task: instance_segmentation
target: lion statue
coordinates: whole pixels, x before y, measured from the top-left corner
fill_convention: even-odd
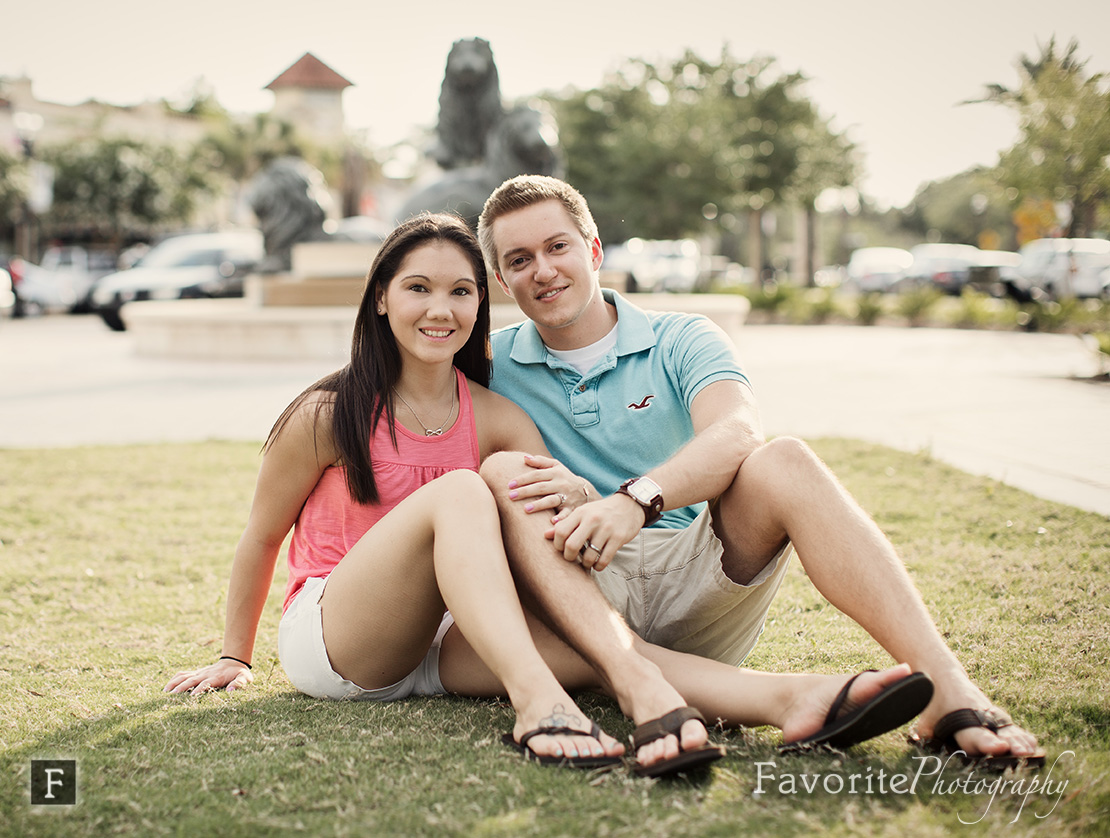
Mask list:
[[[505,180],[521,174],[563,175],[563,166],[554,119],[547,110],[537,105],[518,105],[504,115],[489,136],[482,163],[453,170],[413,194],[403,205],[397,219],[404,220],[422,211],[453,212],[464,218],[474,230],[487,197]]]
[[[325,208],[330,202],[322,174],[302,159],[293,157],[283,157],[273,161],[254,178],[247,193],[248,201],[258,220],[264,243],[265,255],[257,270],[264,273],[287,271],[291,268],[291,253],[293,245],[300,242],[324,240],[328,238],[323,226],[327,214]]]
[[[550,110],[543,102],[537,100],[526,104],[517,105],[509,111],[490,134],[484,156],[485,166],[496,181],[494,188],[505,180],[520,174],[536,174],[562,177],[564,168],[554,116]]]
[[[503,114],[498,74],[489,42],[480,38],[454,41],[448,56],[439,99],[439,116],[436,132],[436,140],[430,154],[440,167],[447,170],[478,164],[483,160],[488,136],[500,120]]]

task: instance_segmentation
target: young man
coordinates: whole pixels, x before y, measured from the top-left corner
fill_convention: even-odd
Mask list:
[[[794,551],[822,595],[866,629],[893,657],[930,676],[937,689],[918,726],[922,738],[1001,766],[1044,760],[1034,737],[1016,725],[975,686],[942,639],[891,544],[804,442],[792,438],[764,439],[754,398],[728,338],[704,317],[644,312],[599,284],[602,244],[583,196],[559,179],[525,175],[504,183],[487,201],[479,223],[479,236],[489,268],[530,320],[494,334],[492,389],[519,403],[536,422],[555,460],[500,454],[486,461],[482,472],[499,497],[504,534],[519,585],[559,634],[589,659],[591,644],[603,646],[615,614],[597,615],[597,588],[637,635],[651,643],[737,665],[754,646],[791,555]],[[584,491],[590,502],[568,504],[567,498]]]

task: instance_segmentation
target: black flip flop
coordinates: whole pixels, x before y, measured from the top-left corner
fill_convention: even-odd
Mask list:
[[[531,739],[539,735],[578,735],[589,736],[600,741],[601,730],[596,722],[592,722],[590,732],[576,730],[563,726],[551,726],[539,727],[524,734],[518,743],[511,732],[502,736],[503,743],[524,755],[525,759],[543,765],[554,765],[584,769],[592,769],[615,766],[622,763],[622,758],[611,756],[575,756],[577,757],[541,755],[535,752],[528,744]]]
[[[695,720],[705,724],[704,718],[700,712],[691,707],[682,707],[670,712],[659,718],[645,723],[636,727],[631,738],[634,750],[638,751],[640,747],[669,735],[675,736],[679,743],[680,753],[675,757],[648,765],[633,764],[633,772],[639,776],[659,778],[699,769],[725,756],[725,747],[708,744],[695,749],[683,750],[681,743],[681,727],[686,721]]]
[[[936,724],[933,737],[925,739],[914,733],[907,738],[910,743],[931,753],[939,753],[958,756],[964,765],[973,765],[988,771],[1004,771],[1008,769],[1030,768],[1037,769],[1044,767],[1046,755],[1041,747],[1032,755],[1003,754],[999,755],[969,755],[956,743],[955,734],[967,728],[981,727],[993,732],[1014,724],[1010,716],[1004,711],[996,707],[985,710],[977,710],[966,708],[954,711],[942,717]]]
[[[894,729],[911,720],[927,706],[933,695],[933,684],[927,675],[918,671],[885,688],[871,700],[838,718],[852,685],[864,672],[853,676],[840,691],[832,704],[821,729],[809,737],[783,744],[778,751],[783,754],[795,754],[822,748],[833,749],[844,749]]]

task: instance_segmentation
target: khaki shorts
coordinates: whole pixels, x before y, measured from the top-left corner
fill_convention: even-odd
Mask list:
[[[286,610],[279,625],[278,646],[280,661],[293,686],[301,692],[312,697],[345,700],[392,701],[415,695],[437,695],[446,693],[439,677],[439,653],[443,637],[454,622],[450,612],[446,612],[428,652],[416,669],[399,682],[383,688],[367,690],[342,677],[333,670],[324,645],[320,601],[325,589],[326,577],[309,578]]]
[[[789,542],[748,585],[739,585],[728,578],[722,569],[723,546],[712,529],[710,512],[706,510],[686,529],[643,529],[638,537],[622,547],[612,563],[594,576],[609,603],[618,611],[637,635],[654,644],[740,666],[761,635],[769,607],[781,584],[793,549]]]

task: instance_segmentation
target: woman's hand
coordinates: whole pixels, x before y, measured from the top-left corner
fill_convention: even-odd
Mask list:
[[[633,539],[643,526],[645,515],[643,508],[623,494],[616,494],[595,502],[591,502],[571,512],[561,512],[552,518],[552,527],[544,534],[567,561],[576,561],[586,568],[600,571],[610,563],[620,548]]]
[[[509,483],[509,496],[511,500],[523,502],[526,513],[554,510],[564,514],[574,510],[589,501],[589,484],[585,479],[576,475],[557,460],[544,456],[524,454],[524,462],[528,469]]]
[[[175,693],[189,692],[193,695],[226,688],[227,691],[244,688],[253,682],[253,675],[248,667],[237,661],[222,659],[210,665],[195,670],[178,672],[165,687],[163,691]]]

